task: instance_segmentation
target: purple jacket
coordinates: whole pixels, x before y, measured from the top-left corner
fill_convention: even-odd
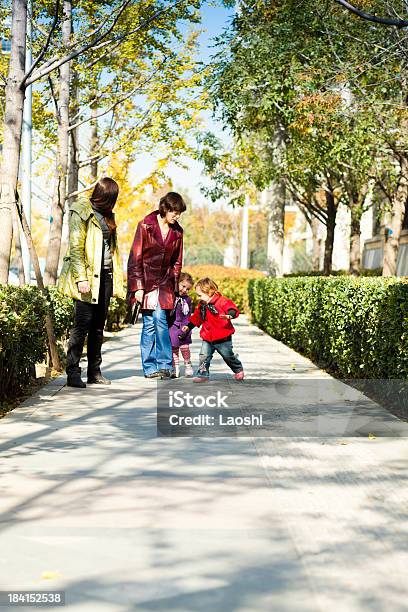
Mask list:
[[[191,336],[192,331],[189,331],[180,342],[178,335],[183,334],[182,329],[183,326],[188,325],[190,316],[192,312],[192,299],[188,296],[181,296],[176,299],[174,313],[171,319],[171,324],[169,328],[170,339],[172,347],[179,347],[185,344],[191,344],[192,341]]]

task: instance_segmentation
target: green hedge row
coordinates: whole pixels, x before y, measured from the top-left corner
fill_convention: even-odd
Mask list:
[[[253,321],[267,333],[309,357],[323,367],[328,368],[346,378],[408,378],[408,283],[394,278],[307,277],[277,279],[269,278],[249,281],[249,299]]]
[[[44,319],[46,304],[44,299],[36,288],[27,286],[20,288],[12,286],[0,286],[0,397],[1,401],[19,392],[28,382],[33,373],[35,363],[42,361],[45,353],[45,330]]]
[[[324,276],[323,271],[302,271],[300,272],[295,272],[284,274],[284,278],[297,277]],[[382,276],[382,268],[376,268],[372,269],[362,268],[359,273],[358,277],[373,277]],[[350,276],[351,274],[349,270],[342,269],[340,270],[333,270],[330,274],[330,276]]]
[[[18,287],[10,285],[0,285],[0,403],[11,400],[20,395],[30,382],[35,372],[35,364],[43,362],[47,354],[47,340],[45,326],[45,315],[48,301],[54,324],[55,333],[62,362],[64,362],[66,344],[73,321],[74,311],[72,300],[58,292],[56,287],[47,287],[47,299],[33,286]],[[108,316],[107,329],[111,330],[120,328],[127,311],[126,301],[112,298]]]
[[[58,342],[61,355],[73,320],[73,311],[72,300],[63,296],[53,287],[49,287],[47,300],[36,287],[27,285],[22,287],[7,285],[0,287],[0,402],[11,400],[19,395],[29,383],[35,373],[35,364],[44,361],[47,353],[47,340],[45,326],[45,315],[48,301],[53,319],[56,337]]]

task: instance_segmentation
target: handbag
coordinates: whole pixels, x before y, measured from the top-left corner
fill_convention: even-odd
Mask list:
[[[128,306],[128,308],[126,316],[124,320],[124,323],[133,325],[137,323],[141,308],[141,303],[137,301],[133,304]]]

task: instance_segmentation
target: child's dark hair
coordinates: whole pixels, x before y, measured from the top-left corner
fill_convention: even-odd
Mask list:
[[[192,277],[189,273],[185,272],[182,272],[180,275],[180,282],[182,281],[186,281],[192,286],[194,285],[194,281]]]

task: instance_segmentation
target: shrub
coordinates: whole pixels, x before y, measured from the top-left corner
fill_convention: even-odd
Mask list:
[[[269,334],[308,356],[320,364],[347,378],[408,378],[408,283],[394,278],[356,278],[343,276],[339,278],[311,277],[276,279],[271,278],[251,280],[249,284],[249,299],[253,321]]]
[[[128,310],[128,306],[125,299],[114,297],[110,299],[110,303],[106,325],[106,330],[109,331],[119,330],[124,323],[125,318]]]
[[[35,364],[42,361],[46,355],[45,324],[46,300],[35,287],[27,286],[22,287],[8,286],[0,286],[0,401],[16,396],[29,382],[34,370]]]
[[[323,271],[303,271],[295,272],[284,274],[284,278],[297,277],[324,276]],[[382,276],[382,268],[367,269],[362,267],[358,276]],[[342,269],[340,270],[333,270],[330,274],[330,276],[349,276],[352,274],[347,270]]]
[[[74,320],[74,308],[72,299],[60,293],[55,286],[49,286],[47,289],[48,299],[50,306],[50,311],[52,316],[56,338],[63,344],[65,344]]]
[[[238,307],[240,311],[249,313],[248,290],[248,283],[250,279],[264,278],[264,274],[260,271],[235,268],[228,268],[223,266],[213,265],[197,265],[183,267],[183,271],[190,273],[196,283],[201,277],[211,277],[217,284],[221,293],[232,300]],[[195,304],[197,302],[194,291],[192,291],[191,295]]]
[[[47,287],[47,300],[35,286],[27,286],[19,287],[8,285],[0,286],[0,402],[13,399],[19,395],[29,383],[34,374],[36,364],[44,361],[47,353],[47,339],[45,325],[45,313],[48,305],[53,321],[55,334],[62,363],[64,362],[67,339],[74,320],[74,308],[72,299],[63,295],[53,286]],[[108,315],[108,329],[119,328],[126,314],[127,307],[125,300],[119,300],[113,297]]]
[[[61,340],[61,344],[65,346],[69,333],[74,321],[74,308],[72,299],[61,294],[56,287],[48,287],[47,290],[51,307],[51,312],[55,328],[55,333],[58,340]],[[123,298],[111,297],[106,324],[106,330],[111,331],[120,329],[123,323],[127,313],[127,303]]]

